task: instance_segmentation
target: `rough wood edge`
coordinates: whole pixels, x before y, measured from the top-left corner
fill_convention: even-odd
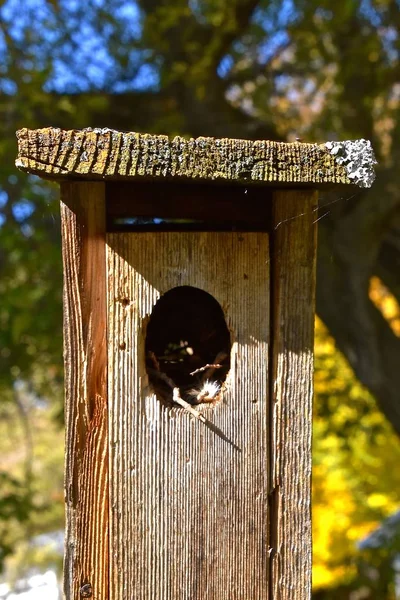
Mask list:
[[[270,493],[271,525],[271,600],[309,600],[311,596],[312,567],[311,500],[311,459],[314,316],[315,306],[316,225],[317,191],[306,191],[283,190],[274,192],[273,209],[274,231],[273,235],[272,295],[271,315],[272,319],[271,440],[271,488]]]
[[[64,591],[66,600],[74,600],[83,596],[85,591],[95,598],[108,599],[109,560],[108,535],[108,448],[107,393],[106,299],[105,222],[105,185],[101,183],[81,183],[67,182],[62,185],[61,201],[64,281],[64,352],[66,409],[65,413],[66,429],[65,486],[66,516],[65,557],[64,564]]]
[[[106,128],[101,129],[65,130],[50,128],[31,130],[24,128],[17,132],[19,154],[15,164],[19,169],[51,179],[84,178],[92,180],[146,178],[171,178],[187,180],[219,181],[233,181],[245,183],[268,183],[277,186],[299,185],[354,184],[369,188],[374,178],[373,165],[375,161],[370,143],[365,140],[350,142],[329,142],[325,144],[293,143],[208,138],[186,139],[178,136],[170,140],[166,135],[154,135],[131,132],[120,132]]]

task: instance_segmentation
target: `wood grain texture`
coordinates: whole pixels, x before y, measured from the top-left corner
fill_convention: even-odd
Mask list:
[[[80,587],[85,584],[89,585],[94,599],[108,599],[108,455],[107,408],[106,281],[105,226],[105,186],[101,183],[63,183],[61,208],[64,275],[64,348],[66,403],[66,461],[65,465],[66,529],[64,580],[65,598],[69,600],[81,598]]]
[[[186,139],[178,136],[170,140],[168,136],[120,132],[109,129],[60,130],[54,127],[35,130],[21,129],[17,133],[19,155],[15,164],[19,169],[52,179],[73,178],[99,179],[166,178],[212,181],[262,182],[282,186],[304,184],[331,185],[341,183],[354,185],[355,181],[348,178],[345,166],[339,163],[323,144],[295,143],[208,138]],[[360,158],[360,167],[364,166]]]
[[[268,448],[269,438],[268,400],[269,276],[268,235],[264,233],[164,233],[112,233],[107,235],[109,286],[109,352],[110,518],[111,564],[110,598],[118,600],[267,600],[269,596]],[[232,334],[231,370],[228,376],[222,402],[204,412],[210,424],[205,425],[178,408],[167,408],[158,401],[150,388],[145,365],[144,344],[148,319],[158,298],[169,289],[183,285],[191,285],[207,291],[220,303]]]
[[[272,410],[271,497],[271,523],[272,571],[271,600],[308,600],[311,596],[311,572],[312,550],[311,527],[311,441],[312,419],[314,315],[315,293],[316,217],[317,193],[312,191],[285,191],[274,192],[273,274],[272,317],[273,389],[271,393]]]

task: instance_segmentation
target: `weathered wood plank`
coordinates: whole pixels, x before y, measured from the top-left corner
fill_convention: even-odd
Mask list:
[[[273,383],[271,416],[273,425],[271,464],[271,520],[272,598],[282,600],[308,600],[311,596],[311,563],[312,559],[311,532],[311,453],[313,357],[315,281],[316,224],[317,191],[290,191],[274,192],[274,215],[275,229],[273,238],[272,323]]]
[[[108,445],[107,420],[106,271],[105,230],[105,185],[101,183],[83,183],[63,183],[61,191],[61,202],[64,280],[64,347],[66,406],[65,410],[66,428],[65,490],[66,496],[66,533],[64,583],[66,600],[73,600],[84,597],[80,590],[85,585],[93,598],[108,599]]]
[[[268,507],[269,461],[268,372],[269,318],[269,254],[267,233],[163,233],[156,234],[108,233],[109,311],[109,375],[111,578],[110,597],[114,600],[220,600],[267,600],[269,596],[269,538]],[[145,364],[144,345],[148,318],[160,294],[183,284],[206,290],[221,304],[232,336],[231,366],[222,402],[204,413],[213,426],[207,426],[180,409],[162,406],[150,388]]]
[[[164,178],[211,181],[226,180],[248,183],[255,182],[271,183],[276,186],[344,183],[370,187],[374,178],[373,166],[376,162],[369,142],[362,140],[351,142],[329,142],[325,144],[293,143],[208,138],[186,139],[178,136],[171,140],[167,136],[119,132],[107,128],[64,131],[53,127],[35,130],[22,129],[17,132],[19,154],[16,163],[18,168],[50,179],[71,178],[101,179]]]

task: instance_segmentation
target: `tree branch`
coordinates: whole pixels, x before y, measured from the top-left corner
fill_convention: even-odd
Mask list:
[[[375,396],[383,412],[400,436],[400,404],[399,400],[400,372],[398,365],[400,342],[377,308],[372,303],[368,296],[370,276],[380,274],[380,264],[383,257],[382,248],[387,252],[387,245],[384,241],[388,224],[400,210],[400,199],[386,193],[385,201],[379,202],[375,191],[379,192],[379,187],[366,195],[362,195],[352,203],[333,211],[329,218],[321,220],[318,251],[317,296],[317,312],[328,327],[340,350],[344,353],[359,379]]]

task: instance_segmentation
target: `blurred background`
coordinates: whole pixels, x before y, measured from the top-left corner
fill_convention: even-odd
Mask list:
[[[63,437],[62,288],[58,196],[56,186],[18,172],[14,165],[16,153],[15,131],[22,127],[36,128],[51,125],[66,128],[100,127],[188,136],[213,136],[257,139],[319,141],[366,138],[372,141],[379,163],[377,180],[370,191],[321,194],[317,295],[313,497],[314,559],[314,598],[320,600],[400,599],[400,63],[400,0],[188,0],[1,0],[0,5],[0,566],[0,599],[57,600],[62,562],[63,518]]]

